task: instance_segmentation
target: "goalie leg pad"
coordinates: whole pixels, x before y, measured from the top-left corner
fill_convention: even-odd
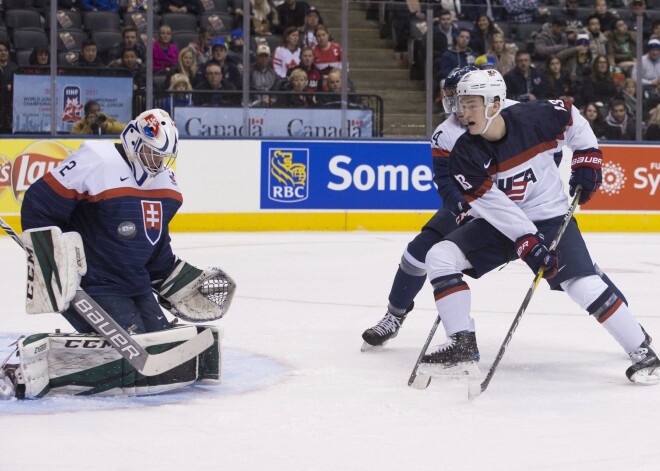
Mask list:
[[[135,335],[135,339],[151,353],[161,353],[197,335],[198,329],[211,328],[216,341],[213,346],[195,358],[157,376],[145,377],[136,372],[105,339],[97,335],[75,334],[36,334],[20,340],[18,345],[20,362],[17,370],[18,390],[24,390],[20,397],[31,399],[55,394],[60,395],[128,396],[156,394],[186,387],[198,381],[203,384],[218,384],[221,379],[221,333],[214,326],[183,326],[164,331]]]
[[[82,240],[79,234],[75,232],[62,233],[58,227],[44,227],[46,228],[31,229],[24,232],[21,237],[25,247],[27,257],[28,271],[26,298],[26,310],[28,314],[59,312],[66,310],[87,270]]]
[[[219,319],[225,315],[229,308],[233,298],[236,286],[232,278],[219,268],[208,268],[202,271],[182,260],[178,259],[172,272],[156,289],[161,305],[176,316],[190,322],[206,322]]]

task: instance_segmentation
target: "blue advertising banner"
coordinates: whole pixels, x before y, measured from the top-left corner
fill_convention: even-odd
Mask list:
[[[433,178],[430,143],[405,142],[348,141],[344,142],[272,142],[264,141],[261,148],[261,192],[260,205],[262,209],[296,209],[429,210],[438,209],[441,204]]]
[[[84,117],[83,106],[89,100],[96,100],[100,105],[103,113],[125,123],[132,119],[133,79],[129,77],[67,76],[57,76],[56,118],[58,132],[70,132],[73,124]],[[50,75],[23,75],[17,74],[14,79],[13,92],[13,133],[39,133],[50,132],[51,92]]]

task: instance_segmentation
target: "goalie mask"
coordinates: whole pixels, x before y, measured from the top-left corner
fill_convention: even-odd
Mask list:
[[[127,156],[134,175],[138,185],[145,187],[160,173],[171,167],[178,153],[178,131],[174,122],[166,111],[159,109],[152,109],[144,112],[128,123],[121,135],[122,144]]]

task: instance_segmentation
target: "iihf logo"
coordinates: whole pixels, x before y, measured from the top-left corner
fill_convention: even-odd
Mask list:
[[[308,183],[309,149],[269,149],[269,169],[268,196],[270,200],[285,203],[299,202],[308,199]]]

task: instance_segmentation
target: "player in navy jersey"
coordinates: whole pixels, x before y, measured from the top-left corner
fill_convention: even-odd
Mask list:
[[[62,233],[79,233],[82,241],[88,268],[79,285],[123,327],[137,333],[159,331],[170,326],[152,292],[152,284],[165,279],[173,272],[178,261],[172,251],[168,226],[183,201],[171,167],[178,150],[178,131],[170,116],[161,109],[147,110],[128,124],[121,135],[121,144],[92,140],[85,142],[58,166],[29,187],[22,202],[21,217],[23,230],[52,227],[57,228],[56,240]],[[89,333],[93,329],[70,307],[62,313],[78,332]]]
[[[413,300],[422,288],[427,274],[425,261],[428,251],[448,234],[477,214],[466,201],[463,195],[456,187],[447,169],[450,153],[459,137],[467,131],[467,124],[458,108],[456,100],[456,87],[461,78],[469,72],[479,70],[475,65],[453,69],[443,84],[443,106],[448,118],[436,128],[431,140],[431,149],[434,172],[434,177],[443,205],[424,226],[421,231],[407,246],[402,256],[391,287],[386,314],[377,324],[362,333],[363,340],[362,351],[366,351],[383,345],[396,336],[405,319],[414,306]],[[625,301],[624,296],[607,276],[595,265],[596,271],[618,296]],[[504,108],[519,103],[513,100],[505,100]]]
[[[571,299],[596,318],[630,356],[632,363],[625,374],[632,382],[657,383],[660,379],[660,361],[649,346],[642,329],[625,303],[597,274],[575,219],[571,220],[554,254],[545,247],[555,235],[569,207],[553,156],[565,145],[573,152],[569,184],[571,197],[579,186],[582,190],[578,204],[586,204],[598,189],[602,181],[602,154],[589,124],[571,104],[560,100],[526,103],[503,109],[506,93],[505,81],[495,69],[467,73],[457,85],[460,109],[468,125],[468,131],[459,138],[450,155],[448,171],[467,201],[479,216],[455,230],[430,250],[426,259],[428,276],[433,286],[436,305],[448,338],[447,343],[433,348],[423,357],[420,370],[429,373],[480,361],[470,310],[470,289],[463,279],[463,272],[477,278],[499,266],[517,258],[524,260],[536,274],[541,268],[551,288],[564,290]]]

